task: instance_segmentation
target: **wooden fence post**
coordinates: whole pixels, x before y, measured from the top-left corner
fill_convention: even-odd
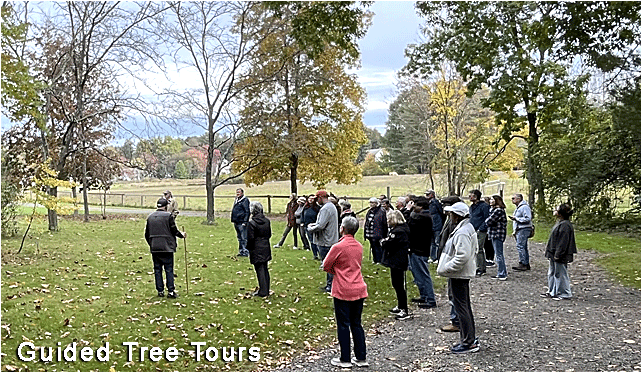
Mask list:
[[[123,194],[125,193],[121,194],[121,206],[124,206],[124,198],[125,194]]]
[[[269,195],[267,196],[268,202],[268,214],[271,214],[271,196]]]
[[[185,209],[186,207],[186,196],[183,196],[183,204],[182,209]]]
[[[390,193],[391,187],[389,186],[387,186],[387,197],[389,201],[390,199],[391,191]]]
[[[141,195],[141,208],[144,207],[144,195]]]

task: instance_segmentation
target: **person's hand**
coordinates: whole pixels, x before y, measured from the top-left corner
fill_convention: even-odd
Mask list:
[[[182,232],[183,238],[186,238],[187,237],[187,233],[186,232]]]
[[[515,217],[514,216],[510,216],[508,217],[512,220],[515,220]]]

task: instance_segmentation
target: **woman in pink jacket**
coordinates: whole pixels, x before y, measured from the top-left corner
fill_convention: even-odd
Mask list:
[[[364,299],[368,296],[367,287],[362,277],[361,270],[363,247],[354,237],[359,227],[359,221],[354,217],[348,216],[343,219],[340,230],[342,236],[338,243],[332,246],[323,263],[323,270],[334,275],[333,285],[331,289],[331,294],[334,298],[334,306],[337,325],[337,332],[341,353],[341,357],[330,360],[332,365],[348,369],[353,363],[359,367],[367,367],[365,338],[365,334],[361,322]],[[354,343],[355,358],[350,359],[350,332]]]

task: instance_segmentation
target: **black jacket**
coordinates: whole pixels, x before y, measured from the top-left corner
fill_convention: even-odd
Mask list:
[[[231,222],[239,224],[248,222],[250,217],[249,200],[247,197],[243,196],[238,202],[236,199],[232,209],[231,218]]]
[[[364,227],[364,239],[378,241],[385,238],[388,230],[386,212],[384,208],[380,206],[375,206],[377,207],[372,208],[367,212]]]
[[[408,269],[408,258],[410,242],[409,240],[410,232],[408,225],[405,223],[392,228],[387,237],[382,242],[383,256],[382,261],[382,265],[392,268],[406,270]]]
[[[145,231],[145,238],[149,246],[152,253],[176,252],[177,243],[175,237],[183,238],[182,233],[177,229],[173,215],[167,211],[161,210],[157,210],[148,216]]]
[[[247,248],[249,252],[250,263],[252,264],[264,262],[267,262],[272,259],[270,242],[271,232],[270,220],[261,213],[258,213],[252,217],[248,225],[247,234]]]
[[[574,229],[572,223],[568,220],[560,220],[552,229],[546,247],[545,256],[548,258],[560,263],[569,263],[573,261],[573,254],[577,252],[574,234]]]
[[[430,257],[431,245],[433,241],[433,224],[431,214],[429,210],[423,210],[418,213],[413,211],[410,215],[408,222],[408,224],[410,231],[410,252],[419,256]]]

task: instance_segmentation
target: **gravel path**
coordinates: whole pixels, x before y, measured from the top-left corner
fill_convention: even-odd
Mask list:
[[[496,267],[489,268],[487,275],[471,281],[471,298],[477,333],[481,344],[481,351],[472,354],[454,355],[449,353],[449,347],[459,341],[459,333],[444,333],[438,328],[448,322],[449,308],[445,289],[437,291],[438,308],[425,310],[411,306],[415,317],[409,320],[397,321],[392,318],[366,330],[369,367],[351,369],[367,371],[637,371],[641,370],[640,311],[641,299],[639,290],[626,288],[612,282],[604,271],[593,263],[597,253],[581,250],[569,266],[574,299],[558,301],[542,298],[538,295],[546,290],[548,262],[543,256],[544,245],[529,242],[532,270],[525,272],[512,271],[511,267],[518,262],[513,238],[508,237],[505,249],[509,278],[504,283],[490,278],[496,271]],[[296,357],[282,370],[287,371],[326,371],[349,370],[336,368],[330,365],[330,359],[338,355],[338,343],[323,347],[316,350],[306,350]]]

